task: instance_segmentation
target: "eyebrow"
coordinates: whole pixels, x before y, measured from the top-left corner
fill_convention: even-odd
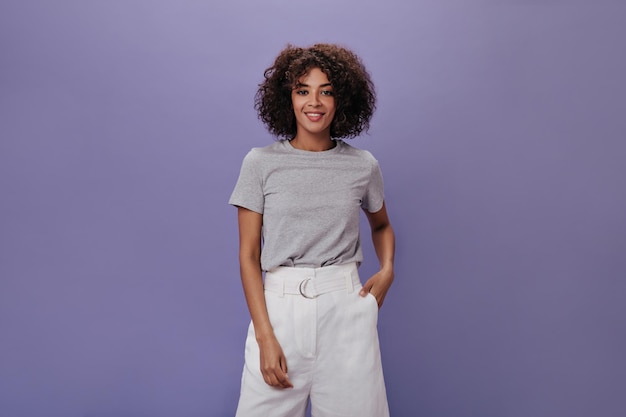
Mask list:
[[[295,88],[307,87],[311,87],[307,84],[301,83],[296,83]],[[332,86],[332,84],[330,83],[326,83],[319,86],[320,87],[325,87]]]

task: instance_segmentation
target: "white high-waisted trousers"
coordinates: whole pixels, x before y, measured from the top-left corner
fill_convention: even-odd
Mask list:
[[[289,377],[295,387],[284,389],[272,387],[266,384],[260,370],[260,354],[252,323],[249,327],[245,350],[245,359],[237,417],[303,417],[310,397],[312,417],[387,417],[389,414],[381,362],[377,330],[378,306],[374,295],[362,297],[358,294],[361,287],[356,264],[350,264],[318,268],[280,267],[266,273],[265,282],[265,297],[271,325],[286,357]]]

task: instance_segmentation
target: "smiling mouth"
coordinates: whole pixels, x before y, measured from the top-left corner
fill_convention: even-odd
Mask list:
[[[309,113],[305,113],[305,114],[309,120],[313,121],[317,121],[321,119],[323,117],[324,113],[320,113],[308,112]]]

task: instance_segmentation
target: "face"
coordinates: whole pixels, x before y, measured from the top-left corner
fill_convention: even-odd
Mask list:
[[[326,75],[318,68],[312,68],[309,72],[300,78],[291,95],[293,107],[295,114],[297,129],[297,135],[330,136],[330,126],[335,114],[335,101],[332,87]]]

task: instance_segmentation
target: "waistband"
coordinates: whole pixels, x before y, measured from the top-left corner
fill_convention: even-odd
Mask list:
[[[347,264],[335,265],[317,268],[295,267],[278,267],[266,272],[265,276],[264,287],[266,291],[277,293],[282,297],[286,294],[293,295],[299,295],[311,299],[326,293],[343,290],[350,293],[361,286],[356,262]]]

